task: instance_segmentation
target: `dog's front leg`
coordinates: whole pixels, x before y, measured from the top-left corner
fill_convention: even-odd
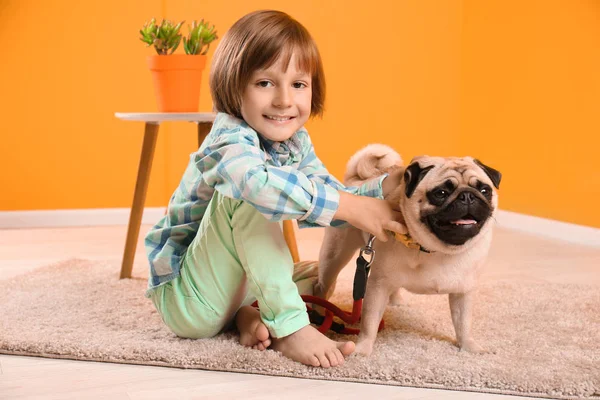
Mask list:
[[[335,287],[335,283],[340,272],[352,258],[354,254],[364,243],[364,239],[362,238],[361,231],[351,226],[343,228],[337,228],[329,227],[325,229],[325,233],[319,256],[319,272],[318,281],[314,288],[314,295],[326,299],[331,295]]]
[[[368,356],[372,353],[374,343],[378,332],[378,328],[387,304],[390,294],[388,288],[384,285],[382,281],[377,282],[375,279],[369,280],[363,306],[359,335],[356,347],[356,353]]]
[[[453,293],[449,294],[449,302],[453,324],[454,326],[458,345],[460,349],[474,353],[479,353],[484,352],[484,349],[475,342],[471,335],[472,308],[474,299],[474,292],[469,292],[467,293]]]

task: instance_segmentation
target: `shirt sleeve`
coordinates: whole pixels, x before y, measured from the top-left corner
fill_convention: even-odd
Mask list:
[[[388,174],[369,180],[360,186],[344,186],[341,182],[328,172],[325,166],[317,156],[314,150],[314,147],[311,142],[307,147],[307,150],[300,165],[299,170],[306,175],[309,180],[323,184],[333,188],[337,191],[342,191],[356,195],[365,196],[383,199],[382,181],[388,176]],[[329,222],[331,226],[339,227],[346,222],[339,220]],[[308,227],[313,225],[307,223],[303,223],[299,220],[299,227]]]
[[[323,226],[329,225],[339,205],[339,194],[333,186],[319,179],[311,179],[304,173],[294,166],[277,167],[268,165],[265,152],[261,149],[257,134],[253,130],[239,127],[217,132],[214,140],[195,154],[195,165],[202,173],[202,178],[206,184],[228,197],[242,200],[252,205],[269,220],[276,221],[288,219],[297,219],[312,224]]]

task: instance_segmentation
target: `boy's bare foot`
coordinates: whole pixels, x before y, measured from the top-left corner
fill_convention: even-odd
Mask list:
[[[258,310],[251,306],[243,306],[238,311],[235,318],[236,326],[240,333],[240,344],[254,349],[263,350],[267,349],[271,345],[271,341],[268,329],[263,323],[260,318],[260,314]]]
[[[343,364],[345,357],[349,355],[354,351],[355,345],[353,341],[343,342],[336,342],[329,339],[312,326],[308,325],[292,334],[282,338],[273,338],[272,348],[283,353],[283,355],[294,360],[310,366],[333,367]]]

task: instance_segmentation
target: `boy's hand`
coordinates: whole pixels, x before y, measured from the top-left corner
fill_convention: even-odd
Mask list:
[[[340,191],[340,204],[334,218],[346,221],[357,228],[374,235],[379,240],[385,242],[389,239],[386,231],[391,231],[396,233],[405,234],[407,231],[402,214],[398,211],[393,209],[392,204],[385,200],[378,199],[365,196],[357,196],[344,192]]]

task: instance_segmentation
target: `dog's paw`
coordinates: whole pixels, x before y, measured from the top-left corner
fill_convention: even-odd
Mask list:
[[[373,350],[373,342],[369,340],[362,340],[364,341],[359,340],[356,345],[354,354],[367,357],[370,356]]]
[[[465,341],[459,345],[460,349],[460,351],[464,351],[475,354],[485,354],[490,352],[478,344],[473,340],[468,340],[466,341]]]

